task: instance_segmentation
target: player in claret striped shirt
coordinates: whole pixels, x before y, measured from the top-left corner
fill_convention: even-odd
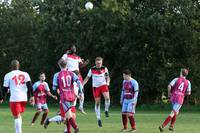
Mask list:
[[[168,96],[170,99],[172,105],[172,109],[171,113],[165,120],[161,126],[159,126],[160,133],[161,132],[163,132],[165,127],[167,126],[169,122],[171,122],[170,125],[169,130],[172,131],[174,130],[174,125],[176,121],[176,118],[179,113],[179,111],[181,108],[184,102],[184,99],[186,95],[190,95],[191,93],[191,85],[190,81],[186,79],[186,77],[188,74],[189,73],[187,69],[181,69],[180,76],[180,77],[173,79],[168,86]]]
[[[128,127],[128,117],[131,125],[131,127],[132,129],[128,132],[135,132],[136,130],[136,126],[134,116],[135,112],[135,108],[137,103],[138,94],[139,90],[139,86],[137,81],[131,77],[131,71],[128,69],[123,72],[123,76],[124,80],[123,81],[123,85],[122,90],[120,103],[122,104],[122,115],[123,129],[120,131],[125,132],[126,132]]]
[[[34,125],[35,122],[42,111],[44,112],[40,123],[42,125],[44,124],[44,120],[45,120],[48,114],[49,109],[48,108],[46,100],[47,95],[53,97],[51,98],[57,99],[57,97],[51,94],[49,87],[47,82],[45,82],[46,77],[44,72],[41,72],[39,76],[39,78],[40,80],[34,83],[33,88],[33,89],[35,100],[37,111],[34,116],[32,120],[31,125]]]
[[[108,87],[110,83],[110,79],[109,74],[107,67],[103,66],[103,58],[101,57],[96,57],[95,62],[96,65],[90,69],[88,73],[86,78],[84,79],[83,84],[84,86],[88,81],[91,76],[92,78],[93,96],[94,96],[95,102],[95,109],[96,115],[98,122],[98,126],[101,127],[102,127],[102,124],[100,114],[100,107],[101,95],[103,95],[105,100],[105,116],[108,117],[109,117],[108,110],[109,112],[110,100],[109,89]]]

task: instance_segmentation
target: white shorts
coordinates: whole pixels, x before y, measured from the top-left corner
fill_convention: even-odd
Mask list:
[[[122,113],[136,114],[135,113],[135,106],[137,105],[134,104],[132,98],[131,100],[125,99],[124,100],[122,104]]]

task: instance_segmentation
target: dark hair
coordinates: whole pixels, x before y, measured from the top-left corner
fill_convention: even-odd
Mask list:
[[[131,77],[132,74],[130,70],[129,69],[125,69],[123,72],[123,74],[130,75]]]
[[[43,73],[45,76],[45,71],[44,73],[43,71],[39,73],[39,75],[40,77]]]
[[[188,74],[189,73],[188,69],[182,68],[181,71],[182,76],[186,77]]]
[[[70,44],[68,48],[70,50],[73,46],[77,47],[76,44]]]

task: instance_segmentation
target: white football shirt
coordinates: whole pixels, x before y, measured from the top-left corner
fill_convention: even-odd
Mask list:
[[[10,102],[14,102],[27,101],[27,89],[26,82],[31,81],[29,74],[25,72],[18,70],[14,70],[6,74],[4,78],[4,82],[3,86],[5,87],[9,87],[10,91]]]

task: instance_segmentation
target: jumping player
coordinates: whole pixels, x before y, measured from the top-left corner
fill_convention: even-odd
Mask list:
[[[95,109],[96,115],[98,122],[98,126],[101,127],[102,127],[102,125],[100,113],[100,109],[101,93],[104,97],[105,101],[105,116],[108,117],[109,117],[109,112],[108,114],[110,104],[110,100],[109,89],[108,87],[110,83],[110,79],[109,74],[107,67],[103,66],[102,67],[103,62],[103,58],[101,57],[96,57],[95,62],[96,65],[90,69],[86,77],[83,82],[83,85],[85,85],[88,81],[91,76],[92,78],[93,96],[94,96],[95,102]]]
[[[182,106],[184,102],[184,97],[191,94],[191,85],[190,81],[186,79],[186,77],[188,74],[189,73],[187,69],[181,69],[180,76],[180,77],[173,79],[168,86],[168,97],[169,97],[172,104],[172,110],[171,114],[167,117],[163,124],[160,126],[159,127],[160,132],[163,132],[165,127],[167,126],[170,121],[171,121],[169,129],[171,131],[175,130],[174,129],[174,125],[176,121],[176,118],[179,113],[179,111]]]
[[[123,78],[124,78],[120,102],[122,105],[122,116],[123,130],[122,128],[121,132],[126,132],[128,129],[128,117],[131,125],[131,127],[132,129],[128,132],[135,132],[136,130],[136,126],[134,117],[136,104],[137,104],[137,99],[139,90],[139,86],[137,81],[131,77],[131,71],[128,69],[123,72]]]
[[[14,117],[15,133],[22,133],[22,117],[21,115],[25,110],[26,105],[27,101],[27,87],[28,89],[28,93],[31,95],[30,102],[33,106],[34,104],[34,99],[32,90],[32,85],[30,77],[28,73],[19,70],[20,66],[20,64],[18,60],[12,60],[11,63],[11,67],[12,71],[6,74],[4,78],[3,91],[3,95],[5,95],[6,91],[7,93],[9,88],[10,94],[10,107],[13,117]],[[0,100],[1,101],[2,101],[2,97]]]
[[[33,89],[35,101],[37,109],[37,111],[34,116],[32,120],[31,125],[34,125],[35,122],[42,111],[44,112],[40,123],[42,125],[44,124],[44,120],[45,120],[47,116],[49,111],[48,108],[46,100],[46,97],[47,95],[55,99],[56,101],[57,99],[57,97],[51,94],[48,84],[45,81],[46,77],[44,72],[43,72],[41,73],[40,73],[39,77],[39,81],[35,82],[33,86]]]
[[[71,45],[69,46],[69,50],[67,50],[67,51],[58,62],[59,67],[61,65],[59,64],[63,61],[67,61],[67,65],[68,71],[74,72],[79,78],[79,79],[81,82],[82,84],[83,80],[79,69],[81,66],[81,68],[86,66],[89,62],[89,60],[84,61],[84,59],[82,59],[78,56],[76,54],[77,50],[76,49],[76,45]],[[84,107],[83,109],[84,99],[84,92],[81,97],[82,97],[82,100],[79,100],[79,110],[84,114],[85,114]]]
[[[83,87],[77,75],[72,72],[68,71],[67,68],[67,63],[66,61],[62,61],[60,64],[61,70],[58,74],[57,81],[60,97],[60,110],[62,119],[66,120],[66,124],[68,121],[69,123],[74,129],[74,133],[75,133],[79,132],[78,125],[77,127],[76,121],[73,117],[72,113],[72,109],[74,106],[74,102],[76,98],[75,96],[74,87],[73,83],[76,82],[78,85],[80,94],[81,93],[83,93]],[[81,99],[81,94],[80,97]]]

